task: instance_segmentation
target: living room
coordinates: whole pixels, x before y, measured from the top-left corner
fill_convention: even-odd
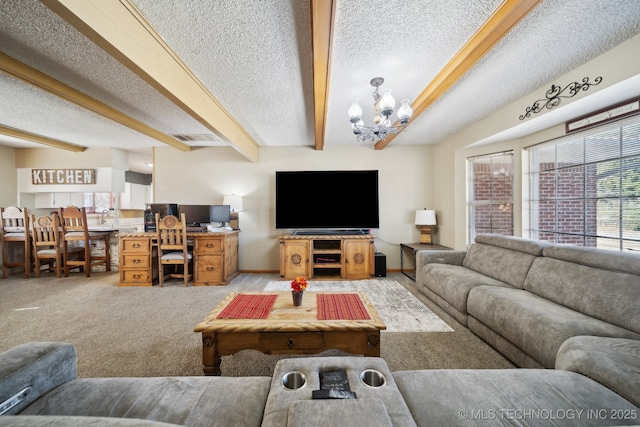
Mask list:
[[[629,31],[635,34],[597,54],[566,67],[505,103],[492,105],[480,119],[452,127],[451,120],[445,121],[450,132],[443,136],[437,125],[442,116],[429,117],[430,127],[409,126],[382,150],[369,143],[357,142],[349,127],[348,104],[337,114],[325,117],[329,126],[348,130],[320,149],[314,143],[313,126],[305,127],[307,138],[292,144],[288,128],[299,126],[285,115],[271,125],[271,139],[260,147],[254,159],[236,144],[193,145],[187,152],[162,144],[144,148],[152,167],[143,165],[138,171],[151,175],[151,201],[190,204],[218,204],[229,194],[242,195],[244,207],[239,214],[239,275],[226,287],[207,286],[183,288],[180,282],[170,282],[163,288],[118,288],[118,273],[95,272],[90,279],[79,273],[60,279],[45,271],[40,279],[25,279],[19,272],[0,282],[3,316],[11,327],[0,333],[0,345],[2,352],[27,341],[62,341],[76,344],[79,377],[131,377],[200,376],[202,372],[202,341],[193,327],[230,292],[263,291],[268,284],[279,281],[279,235],[290,231],[275,228],[275,176],[277,171],[332,170],[375,170],[379,172],[380,228],[371,230],[376,251],[386,255],[387,276],[361,282],[383,285],[393,281],[416,300],[453,330],[448,332],[404,330],[400,332],[381,332],[381,356],[391,370],[459,371],[455,375],[480,375],[466,371],[511,370],[518,365],[477,335],[418,289],[418,284],[400,273],[401,263],[400,243],[418,242],[421,234],[414,221],[416,209],[435,209],[438,223],[433,231],[434,242],[464,252],[474,241],[469,232],[468,185],[468,161],[475,157],[513,151],[513,236],[529,237],[528,162],[530,147],[566,136],[566,123],[582,117],[590,117],[640,96],[640,61],[635,59],[640,48],[640,27],[637,18]],[[90,146],[81,152],[17,145],[11,136],[0,140],[0,206],[24,206],[37,215],[49,213],[51,209],[36,209],[35,193],[21,191],[23,179],[21,171],[40,168],[107,168],[124,173],[121,157],[137,158],[135,151],[125,151],[118,140],[111,145]],[[224,356],[221,369],[236,376],[270,377],[277,371],[276,364],[282,358],[245,351],[237,356]],[[602,75],[602,82],[524,120],[520,119],[535,100],[543,99],[552,84],[565,85]],[[459,94],[469,106],[488,102],[462,80]],[[444,376],[436,381],[437,388],[457,383]],[[520,390],[556,389],[552,382]],[[630,406],[621,422],[637,422]],[[481,420],[490,425],[496,414],[487,412]],[[403,143],[402,137],[428,141],[424,143]],[[369,76],[363,82],[366,98],[370,95]],[[338,351],[324,355],[352,360]],[[494,399],[500,392],[479,388]],[[459,414],[449,414],[450,419],[462,422]],[[500,385],[509,388],[522,378]],[[312,113],[300,121],[313,123]],[[471,409],[489,409],[485,402]],[[386,75],[389,86],[400,87]],[[278,141],[279,128],[287,142]],[[527,420],[542,426],[546,420]],[[440,135],[435,144],[430,133]],[[602,390],[588,388],[597,396]],[[522,368],[522,375],[535,375]],[[508,409],[521,408],[512,402]],[[300,188],[306,194],[314,189]]]

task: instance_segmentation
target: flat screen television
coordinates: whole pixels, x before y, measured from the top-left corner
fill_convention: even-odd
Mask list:
[[[178,208],[180,214],[184,213],[186,222],[188,226],[199,226],[210,223],[210,205],[184,205],[180,204]]]
[[[277,229],[299,229],[304,230],[315,229],[360,230],[379,228],[378,170],[354,170],[352,171],[276,171],[276,197],[275,208]]]
[[[220,223],[220,226],[225,226],[230,220],[230,205],[210,205],[210,222],[213,223],[217,222]]]

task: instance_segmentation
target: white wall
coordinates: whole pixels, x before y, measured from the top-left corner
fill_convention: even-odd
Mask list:
[[[187,204],[221,204],[224,194],[235,194],[243,196],[244,210],[239,213],[240,229],[240,269],[244,271],[277,271],[279,267],[279,250],[277,238],[284,230],[275,230],[275,170],[359,170],[372,169],[379,172],[380,228],[374,231],[376,238],[376,251],[386,253],[388,269],[400,269],[399,243],[419,241],[419,233],[413,222],[416,209],[433,208],[433,176],[432,146],[389,146],[383,150],[376,151],[370,145],[354,146],[341,148],[326,148],[319,152],[309,147],[261,147],[259,163],[251,163],[231,148],[225,147],[198,148],[186,153],[170,148],[156,148],[154,156],[154,175],[153,184],[156,203],[171,202]]]
[[[15,156],[15,149],[13,148],[0,146],[0,206],[4,207],[9,206],[14,206],[18,203],[17,190],[17,182]]]

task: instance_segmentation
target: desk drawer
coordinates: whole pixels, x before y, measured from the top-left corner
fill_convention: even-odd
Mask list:
[[[196,254],[209,253],[214,253],[221,252],[223,248],[222,243],[222,238],[199,238],[195,240],[195,246],[194,251]]]
[[[122,252],[149,252],[149,239],[145,238],[135,239],[137,238],[127,238],[122,240]]]
[[[131,270],[121,271],[123,282],[132,283],[151,283],[151,279],[150,274],[152,273],[148,270]]]
[[[277,333],[262,333],[259,337],[259,343],[262,348],[266,348],[273,351],[284,350],[309,350],[320,349],[324,347],[324,332],[302,332],[298,333],[294,332],[290,333],[282,332]]]
[[[200,283],[213,282],[221,282],[223,279],[223,272],[222,255],[198,255],[196,258],[196,274],[195,281]]]
[[[150,256],[147,254],[141,254],[129,255],[125,254],[121,256],[121,263],[120,268],[148,268],[150,264],[149,260]]]

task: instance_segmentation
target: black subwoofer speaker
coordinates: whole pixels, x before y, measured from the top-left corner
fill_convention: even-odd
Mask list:
[[[385,254],[378,252],[377,251],[374,255],[375,271],[375,277],[386,277],[386,258]]]

